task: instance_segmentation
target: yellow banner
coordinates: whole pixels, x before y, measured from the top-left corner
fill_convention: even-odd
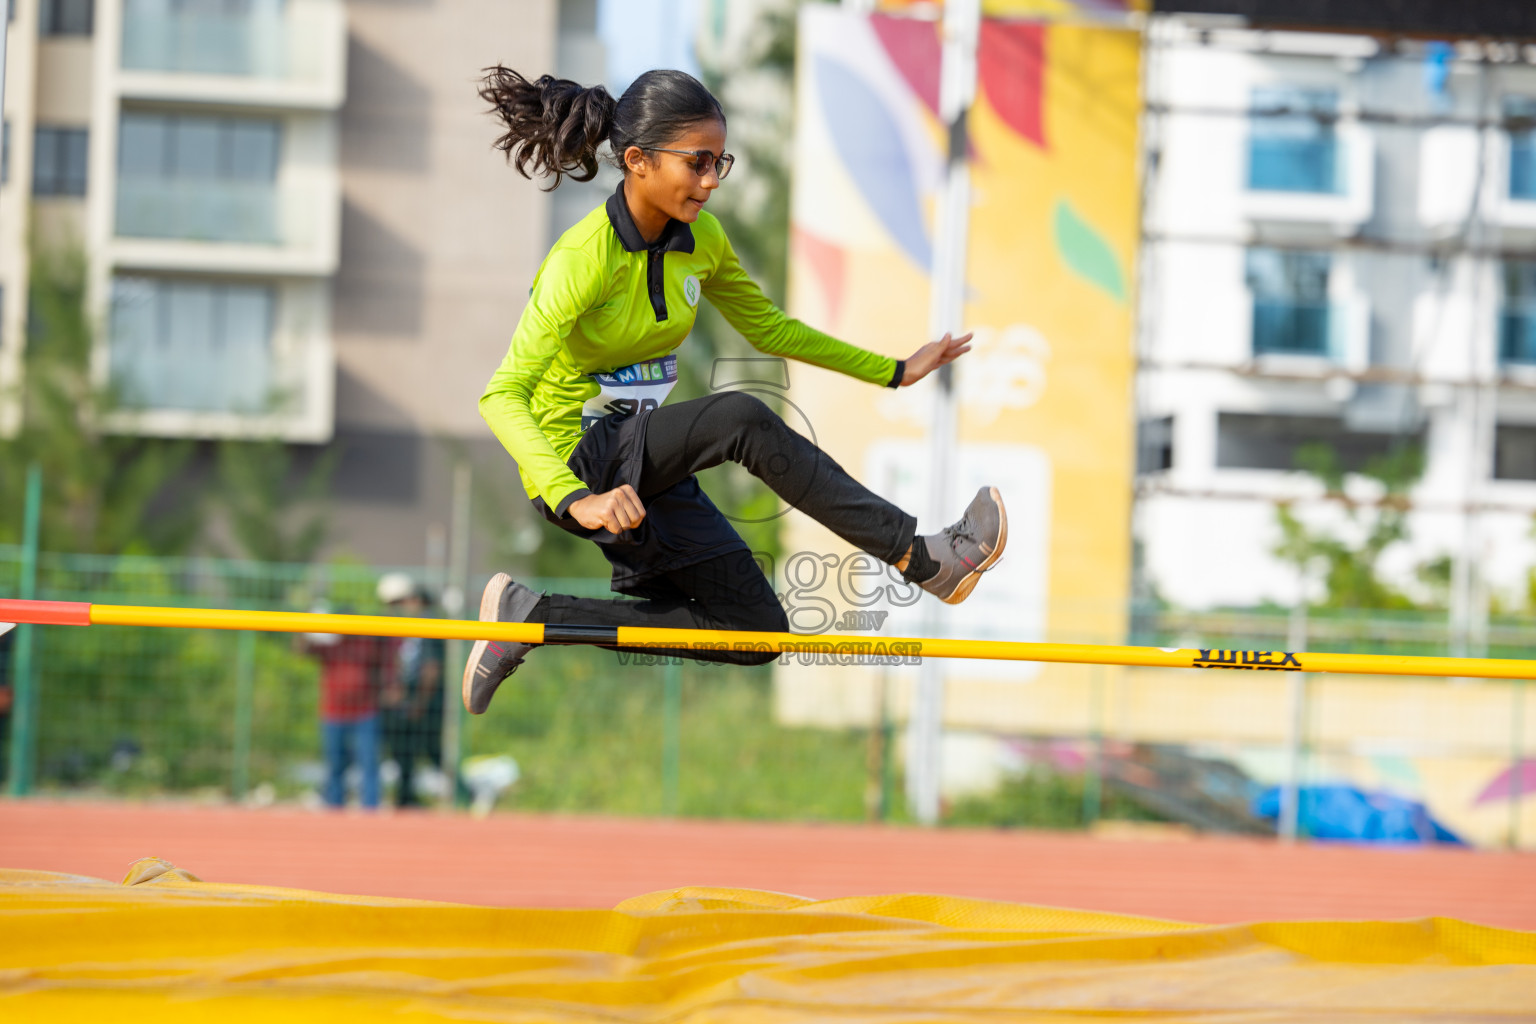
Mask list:
[[[953,461],[957,483],[939,519],[929,516],[927,435],[935,380],[895,391],[861,387],[825,371],[795,364],[789,397],[823,446],[862,481],[919,517],[921,533],[933,533],[958,518],[979,485],[998,485],[1009,512],[1008,551],[964,605],[941,609],[942,637],[1115,644],[1125,640],[1130,564],[1129,522],[1133,464],[1133,290],[1138,228],[1139,37],[1125,30],[987,19],[980,32],[977,99],[970,119],[972,188],[966,316],[956,328],[976,331],[975,348],[956,363],[959,445]],[[926,340],[935,207],[947,142],[937,115],[940,43],[935,22],[815,6],[801,12],[790,300],[793,314],[862,346],[904,358]],[[870,576],[858,553],[814,523],[795,516],[787,533],[786,604],[797,632],[925,633],[922,605],[894,572]],[[1013,684],[1028,679],[1083,680],[1091,668],[999,664],[952,666],[949,711],[951,723],[1022,729],[1002,710]],[[780,710],[788,720],[832,722],[868,719],[867,676],[846,670],[796,667],[780,670]]]

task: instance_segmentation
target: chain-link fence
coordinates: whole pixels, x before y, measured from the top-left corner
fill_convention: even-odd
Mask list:
[[[771,672],[691,663],[640,664],[596,648],[548,648],[531,658],[498,695],[490,714],[475,719],[461,713],[457,687],[469,644],[325,635],[94,626],[34,628],[28,680],[9,679],[11,693],[30,686],[33,710],[0,723],[0,738],[25,749],[26,793],[176,794],[247,801],[302,800],[338,803],[495,802],[527,809],[763,817],[857,818],[862,815],[863,739],[848,732],[777,727],[772,721]],[[38,557],[34,595],[43,600],[376,614],[440,614],[441,573],[344,564],[288,565],[197,559],[42,554]],[[405,576],[425,598],[425,607],[382,602],[378,583],[385,576]],[[608,594],[606,579],[528,579],[535,588],[594,596]],[[18,597],[22,550],[0,545],[0,597]],[[13,669],[12,632],[0,659]],[[0,764],[15,766],[14,750]]]
[[[10,647],[0,648],[7,693],[29,693],[0,726],[11,793],[177,796],[250,802],[466,803],[531,810],[825,820],[904,817],[902,761],[910,668],[862,676],[877,687],[849,699],[854,671],[837,668],[796,681],[795,672],[627,657],[599,648],[549,647],[533,653],[481,718],[462,714],[457,688],[468,644],[395,639],[97,626],[35,628],[23,680]],[[1536,762],[1524,758],[1530,735],[1520,683],[1078,667],[1001,689],[982,683],[951,686],[945,759],[947,820],[957,823],[1078,827],[1103,819],[1152,820],[1195,829],[1274,834],[1282,813],[1266,788],[1286,780],[1302,786],[1297,832],[1324,835],[1339,814],[1376,815],[1361,833],[1390,824],[1426,837],[1431,819],[1482,845],[1530,843]],[[188,558],[106,557],[42,553],[32,594],[48,601],[441,615],[442,572],[346,564],[284,565]],[[1307,649],[1365,653],[1442,654],[1459,647],[1442,616],[1319,614],[1302,623],[1285,610],[1193,614],[1145,607],[1130,615],[1131,642],[1150,646],[1264,650]],[[1493,657],[1529,657],[1524,623],[1501,619],[1482,640]],[[18,597],[24,561],[21,548],[0,546],[0,597]],[[606,580],[525,580],[538,589],[604,596]],[[1354,788],[1365,804],[1339,810],[1340,788]],[[1111,644],[1125,637],[1063,637]]]

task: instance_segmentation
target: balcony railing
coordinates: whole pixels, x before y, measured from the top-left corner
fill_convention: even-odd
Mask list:
[[[121,275],[113,278],[107,360],[122,409],[131,412],[209,413],[260,416],[283,412],[278,381],[293,379],[293,338],[275,344],[283,289],[267,283],[238,282],[189,276]]]
[[[1536,364],[1536,305],[1506,307],[1500,314],[1499,347],[1500,362],[1508,364]]]
[[[127,238],[170,239],[207,242],[276,245],[290,240],[283,238],[280,191],[270,183],[162,179],[136,180],[124,177],[117,182],[116,235]]]
[[[1340,146],[1333,136],[1312,139],[1295,139],[1254,137],[1250,142],[1249,188],[1255,190],[1335,195],[1343,194],[1343,176],[1340,172]]]
[[[1270,355],[1296,355],[1330,357],[1335,354],[1332,342],[1333,315],[1330,305],[1267,300],[1255,300],[1253,307],[1253,351],[1255,356]]]
[[[224,79],[227,83],[276,85],[321,91],[309,97],[328,106],[340,104],[345,56],[346,18],[342,0],[276,0],[254,3],[246,11],[172,11],[164,0],[124,0],[120,61],[122,71],[132,79],[161,79],[165,74]],[[149,92],[160,96],[168,86],[162,79]],[[141,80],[132,88],[150,88]]]
[[[197,348],[164,346],[154,343],[136,344],[114,340],[110,354],[113,382],[124,409],[212,413],[264,414],[279,406],[281,396],[274,393],[273,384],[276,369],[270,345],[228,345]]]
[[[215,413],[263,414],[275,410],[278,397],[272,393],[277,368],[271,338],[271,305],[222,297],[207,289],[176,302],[151,303],[124,301],[114,302],[109,357],[112,381],[123,409]]]
[[[118,273],[112,277],[108,320],[100,352],[115,393],[116,409],[103,421],[109,429],[150,436],[201,438],[230,437],[272,437],[305,442],[328,441],[333,431],[334,358],[329,333],[329,288],[323,280],[261,275],[199,274],[178,272]]]
[[[290,22],[281,9],[240,13],[196,12],[175,13],[148,9],[150,5],[129,0],[124,9],[122,56],[123,69],[133,70],[261,77],[281,79],[290,74]]]

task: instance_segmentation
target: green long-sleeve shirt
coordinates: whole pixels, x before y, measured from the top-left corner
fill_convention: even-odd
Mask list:
[[[717,218],[702,210],[693,228],[674,219],[654,245],[646,246],[631,217],[620,190],[563,235],[543,262],[505,358],[478,401],[482,416],[517,463],[528,497],[540,496],[559,515],[589,490],[566,464],[586,428],[600,415],[655,407],[676,381],[675,357],[668,358],[692,330],[700,297],[708,298],[731,325],[759,350],[836,370],[870,383],[896,387],[904,370],[902,362],[840,341],[787,316],[771,303],[742,268]]]

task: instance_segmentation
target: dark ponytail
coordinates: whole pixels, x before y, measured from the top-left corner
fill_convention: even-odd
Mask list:
[[[610,144],[612,161],[622,169],[622,155],[629,146],[651,149],[666,146],[691,127],[713,120],[726,123],[722,107],[702,83],[683,71],[653,70],[640,75],[616,102],[603,85],[585,88],[572,81],[544,75],[531,82],[517,72],[499,64],[487,69],[478,93],[507,130],[494,143],[524,177],[553,175],[552,190],[568,175],[575,181],[589,181],[597,174],[598,152],[604,140]]]
[[[575,82],[544,74],[532,83],[516,71],[499,64],[486,70],[478,95],[489,104],[507,130],[493,143],[524,177],[554,175],[551,190],[567,175],[578,181],[590,181],[598,171],[597,151],[610,134],[617,103],[603,86],[584,88]]]

